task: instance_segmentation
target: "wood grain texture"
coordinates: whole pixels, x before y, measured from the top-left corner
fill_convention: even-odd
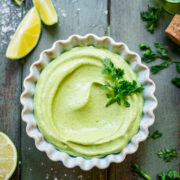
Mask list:
[[[17,7],[12,1],[1,0],[0,5],[1,10],[0,13],[0,131],[2,131],[9,135],[9,136],[15,144],[19,153],[17,157],[20,157],[20,140],[19,142],[20,136],[20,107],[19,98],[21,91],[21,74],[22,66],[20,61],[12,61],[5,58],[5,54],[7,46],[10,40],[10,38],[13,34],[21,19],[21,14],[22,8]],[[18,165],[18,167],[13,175],[13,179],[18,179],[20,170]]]
[[[119,164],[112,164],[108,169],[102,170],[94,168],[90,171],[83,171],[78,167],[71,169],[65,168],[61,162],[53,162],[48,159],[46,154],[37,150],[32,139],[27,136],[25,130],[26,124],[20,121],[20,107],[19,98],[21,90],[22,81],[29,72],[30,65],[39,58],[39,54],[43,50],[51,47],[54,41],[61,39],[65,39],[69,36],[76,33],[83,35],[87,33],[94,33],[100,36],[106,33],[108,22],[110,25],[110,35],[117,41],[125,42],[131,50],[140,53],[138,46],[141,41],[152,45],[156,40],[164,44],[169,49],[175,46],[164,34],[165,29],[173,16],[167,15],[162,17],[158,26],[153,35],[146,31],[145,24],[140,18],[140,11],[145,10],[148,4],[151,4],[149,0],[93,0],[89,1],[81,0],[52,0],[59,17],[59,23],[51,27],[43,25],[41,36],[39,43],[33,52],[24,59],[20,61],[10,61],[5,58],[5,53],[10,37],[14,32],[23,15],[32,7],[32,0],[27,0],[23,6],[17,7],[11,0],[0,0],[0,58],[0,125],[0,129],[11,137],[18,150],[21,163],[11,180],[30,180],[34,179],[41,180],[47,179],[54,180],[130,180],[135,179],[133,175],[131,167],[132,163],[136,162],[151,176],[153,180],[157,179],[157,173],[173,168],[178,169],[178,159],[174,159],[171,163],[166,163],[159,159],[156,154],[158,150],[164,147],[178,147],[178,134],[180,115],[180,96],[179,89],[172,85],[170,82],[172,78],[179,75],[176,71],[174,65],[156,75],[150,76],[155,82],[157,86],[155,94],[159,103],[158,107],[155,112],[156,118],[155,124],[150,129],[150,133],[158,129],[164,133],[162,138],[155,140],[149,139],[141,144],[137,152],[132,155],[128,155],[123,163]],[[177,54],[171,53],[173,58],[179,60],[180,58]],[[109,2],[110,15],[107,19],[107,6]],[[153,65],[162,62],[158,60]]]
[[[56,9],[59,19],[59,24],[50,27],[43,25],[41,37],[38,45],[34,51],[26,58],[23,68],[23,79],[29,72],[30,65],[39,58],[40,52],[45,49],[50,48],[55,41],[60,39],[64,39],[68,38],[71,34],[77,34],[84,35],[88,33],[94,33],[101,36],[105,35],[107,24],[107,16],[106,14],[107,4],[106,0],[93,0],[89,1],[79,0],[54,0],[53,3]],[[95,168],[91,171],[83,171],[78,167],[71,169],[65,168],[61,162],[53,162],[48,159],[46,154],[39,151],[35,148],[34,142],[31,138],[27,137],[25,130],[25,123],[22,123],[22,134],[21,138],[22,144],[22,169],[21,180],[43,179],[47,179],[46,178],[54,180],[55,176],[59,180],[61,179],[66,180],[82,180],[105,180],[107,176],[107,171]],[[26,12],[31,6],[30,1],[26,1]]]
[[[125,161],[121,164],[111,165],[111,171],[117,176],[109,179],[133,179],[132,172],[130,168],[132,163],[136,162],[141,165],[144,170],[151,176],[153,180],[157,179],[157,173],[173,168],[178,169],[178,159],[174,159],[172,162],[168,163],[163,162],[162,159],[159,159],[156,154],[161,148],[168,147],[178,147],[178,132],[180,116],[180,96],[179,89],[170,83],[172,78],[180,75],[176,72],[175,65],[173,65],[156,75],[152,75],[151,77],[155,82],[157,86],[155,94],[158,100],[159,104],[155,112],[156,120],[154,125],[150,129],[150,133],[158,129],[163,132],[163,137],[157,140],[150,139],[140,144],[138,151],[134,154],[127,157]],[[147,5],[151,4],[150,1],[138,0],[130,1],[132,0],[111,0],[111,28],[110,34],[116,41],[120,41],[124,42],[128,45],[130,49],[141,54],[139,48],[139,43],[143,42],[152,45],[156,40],[164,44],[166,48],[170,49],[174,46],[172,42],[167,38],[164,32],[172,17],[167,14],[163,17],[160,18],[160,21],[158,26],[155,30],[154,34],[150,34],[145,28],[145,23],[141,20],[140,16],[140,12],[147,9]],[[179,55],[171,53],[173,59],[179,60]],[[157,64],[162,61],[158,60],[157,61],[147,65]]]

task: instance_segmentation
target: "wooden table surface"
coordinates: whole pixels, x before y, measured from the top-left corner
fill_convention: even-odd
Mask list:
[[[175,69],[175,64],[156,75],[151,75],[157,86],[155,94],[158,100],[159,104],[155,112],[156,118],[155,123],[150,129],[151,133],[157,129],[163,132],[163,136],[159,139],[155,140],[149,139],[140,144],[138,151],[132,155],[128,155],[123,163],[119,164],[111,164],[109,168],[102,170],[95,168],[89,171],[83,171],[78,167],[71,169],[65,168],[61,162],[53,162],[47,158],[46,154],[37,150],[32,139],[28,137],[25,130],[26,125],[21,119],[21,107],[19,99],[21,93],[23,89],[22,84],[23,80],[29,72],[30,65],[39,58],[39,54],[43,50],[51,47],[54,41],[67,38],[71,35],[76,33],[82,35],[89,33],[94,33],[100,36],[109,35],[117,41],[121,41],[127,44],[131,50],[140,53],[138,46],[141,41],[152,45],[156,41],[163,43],[169,49],[175,46],[166,36],[164,31],[173,16],[167,14],[161,18],[160,22],[154,34],[147,32],[145,28],[145,24],[140,18],[140,11],[147,9],[147,5],[150,4],[150,0],[53,0],[54,5],[58,14],[59,19],[59,23],[51,27],[42,25],[42,32],[40,40],[37,46],[33,52],[25,58],[19,61],[12,61],[5,58],[5,54],[8,43],[17,26],[25,14],[32,6],[32,1],[28,0],[20,7],[16,6],[12,0],[0,0],[0,92],[0,130],[8,134],[14,142],[18,151],[18,166],[12,178],[14,180],[18,179],[27,180],[42,180],[46,179],[55,180],[74,180],[78,179],[89,180],[89,179],[96,180],[131,180],[135,179],[133,175],[131,167],[132,163],[136,162],[151,176],[153,180],[157,179],[157,173],[173,168],[178,169],[178,160],[177,158],[168,163],[163,162],[163,160],[158,158],[156,154],[159,149],[166,147],[174,147],[178,148],[178,134],[180,115],[180,91],[177,87],[173,86],[170,82],[173,77],[179,76]],[[180,58],[177,54],[171,54],[174,59]],[[161,60],[158,60],[155,64]]]

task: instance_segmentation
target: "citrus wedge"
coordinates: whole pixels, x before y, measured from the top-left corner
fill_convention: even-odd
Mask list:
[[[43,22],[45,23],[43,24],[49,25],[53,25],[57,23],[58,21],[58,19],[56,11],[53,5],[51,0],[33,0],[34,5],[37,9]]]
[[[36,45],[39,39],[41,30],[41,23],[39,15],[35,7],[32,7],[23,19],[21,23],[19,25],[11,41],[10,42],[6,52],[6,57],[13,60],[22,58],[32,51],[32,50]]]
[[[166,0],[166,2],[175,3],[180,3],[180,0]]]
[[[14,0],[14,1],[18,6],[22,6],[20,5],[22,4],[24,0]]]
[[[10,140],[8,136],[1,132],[0,133],[0,180],[8,180],[12,175],[16,168],[17,164],[17,153],[16,148],[12,141]]]

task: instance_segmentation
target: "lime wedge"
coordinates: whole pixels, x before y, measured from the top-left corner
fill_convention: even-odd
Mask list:
[[[175,3],[180,3],[180,0],[166,0],[166,2]]]
[[[14,1],[18,6],[22,6],[20,5],[22,4],[24,0],[14,0]]]
[[[17,164],[17,151],[15,146],[8,136],[5,134],[1,132],[0,133],[0,180],[8,180],[12,175],[16,168]]]
[[[39,39],[41,30],[41,23],[39,15],[35,7],[31,8],[22,21],[18,27],[11,41],[10,42],[6,52],[6,57],[13,60],[22,58],[32,51],[32,50],[36,45]]]
[[[53,4],[52,4],[51,0],[33,0],[34,5],[37,9],[43,22],[45,23],[43,24],[49,25],[53,25],[57,23],[58,21],[58,19],[56,11],[54,8]]]

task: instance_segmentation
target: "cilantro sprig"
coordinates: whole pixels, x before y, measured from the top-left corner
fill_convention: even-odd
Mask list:
[[[180,178],[180,173],[177,171],[172,169],[167,172],[163,172],[158,174],[158,175],[160,179],[161,180],[174,180]]]
[[[139,46],[142,52],[142,61],[148,63],[149,63],[156,60],[158,58],[165,61],[157,65],[151,66],[150,69],[153,75],[154,74],[155,74],[162,70],[167,68],[172,64],[176,63],[176,69],[180,74],[180,61],[173,60],[170,56],[166,48],[161,44],[159,42],[155,42],[154,45],[156,49],[157,52],[154,52],[149,45],[142,43],[141,42]],[[172,82],[175,86],[180,87],[180,78],[176,77],[172,79]]]
[[[116,68],[111,60],[112,59],[106,58],[103,60],[103,64],[105,68],[105,69],[102,70],[102,74],[106,75],[110,77],[111,81],[106,81],[102,88],[105,89],[109,90],[109,91],[106,95],[109,100],[107,102],[105,106],[107,107],[112,104],[116,102],[119,105],[123,104],[125,107],[130,107],[130,104],[127,100],[127,96],[129,96],[135,93],[139,93],[143,91],[144,88],[140,86],[138,86],[136,81],[134,80],[131,82],[123,79],[124,71],[123,69],[117,68]]]
[[[146,180],[152,180],[140,167],[138,164],[134,163],[132,167],[135,175],[138,176],[139,176]]]
[[[155,32],[154,31],[154,29],[158,22],[160,15],[164,12],[164,8],[161,6],[157,7],[153,7],[149,6],[148,7],[147,11],[145,11],[141,12],[141,16],[142,20],[146,22],[146,29],[151,33]]]
[[[161,149],[157,154],[159,158],[163,158],[164,161],[169,162],[174,158],[179,156],[178,155],[176,148],[168,149],[170,148],[163,148],[165,149]]]
[[[161,138],[160,137],[162,136],[162,132],[161,132],[157,130],[155,131],[154,131],[152,135],[149,136],[153,139]]]

